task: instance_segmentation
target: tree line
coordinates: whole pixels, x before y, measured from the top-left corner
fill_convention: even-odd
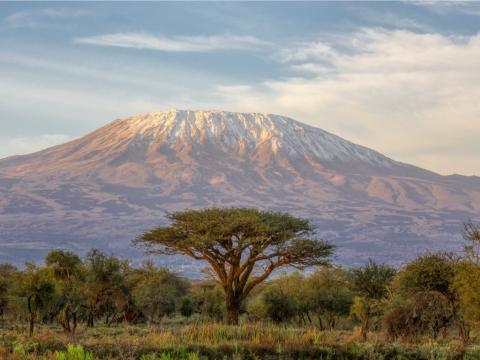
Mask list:
[[[371,261],[355,269],[332,265],[329,260],[334,250],[333,246],[314,237],[314,230],[307,220],[294,217],[288,214],[241,208],[191,210],[167,214],[171,225],[157,228],[139,236],[134,242],[153,254],[182,254],[205,262],[208,280],[190,281],[169,270],[147,262],[135,268],[128,261],[92,249],[83,259],[69,251],[53,250],[46,257],[43,265],[27,264],[22,270],[8,264],[0,264],[0,319],[4,322],[26,322],[30,336],[34,333],[36,324],[59,324],[66,334],[74,335],[79,322],[91,327],[100,321],[108,325],[116,323],[161,323],[165,318],[176,317],[189,321],[225,321],[232,325],[242,321],[265,321],[318,327],[323,330],[357,327],[362,340],[366,340],[370,331],[381,331],[391,340],[423,337],[436,338],[455,332],[462,342],[468,343],[471,329],[480,321],[480,227],[472,223],[466,224],[463,236],[466,242],[462,256],[446,252],[427,253],[418,257],[399,269]],[[292,267],[301,270],[311,268],[309,272],[291,271]],[[278,273],[283,266],[290,271]]]

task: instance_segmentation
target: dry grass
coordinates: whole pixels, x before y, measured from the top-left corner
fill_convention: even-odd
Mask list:
[[[162,327],[133,326],[125,325],[110,327],[98,327],[91,329],[81,327],[74,338],[67,337],[57,328],[44,326],[38,329],[35,336],[29,339],[21,328],[0,329],[0,359],[54,359],[54,352],[64,350],[68,344],[80,344],[86,349],[93,352],[100,359],[140,359],[141,355],[166,352],[182,354],[193,352],[200,354],[205,358],[266,359],[318,358],[329,359],[416,359],[480,359],[480,347],[475,344],[465,349],[455,340],[414,344],[389,344],[383,341],[382,336],[373,333],[368,343],[359,343],[351,332],[341,331],[320,331],[315,328],[300,328],[261,324],[246,324],[238,326],[200,323],[196,325],[169,325]],[[181,354],[170,358],[183,358]],[[18,347],[25,351],[18,351]]]

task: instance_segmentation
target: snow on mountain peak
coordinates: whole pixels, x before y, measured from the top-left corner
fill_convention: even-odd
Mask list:
[[[222,111],[198,111],[173,109],[137,115],[114,121],[76,140],[32,154],[3,160],[3,171],[10,174],[25,175],[32,172],[45,175],[62,174],[67,178],[73,176],[81,177],[100,176],[106,180],[118,182],[128,172],[132,178],[137,178],[148,182],[150,178],[162,179],[166,176],[165,169],[169,169],[169,176],[175,177],[178,173],[190,181],[202,179],[210,173],[225,174],[242,169],[244,177],[247,170],[262,178],[274,175],[288,183],[294,178],[314,177],[325,171],[343,174],[392,175],[409,176],[413,174],[423,176],[428,172],[392,160],[368,148],[354,144],[328,132],[283,116],[258,113],[241,113]]]
[[[306,157],[310,159],[317,160],[352,162],[365,162],[371,165],[390,167],[397,163],[370,149],[352,143],[325,131],[299,122],[290,118],[278,115],[257,113],[241,113],[222,111],[203,111],[181,110],[168,110],[130,117],[117,123],[118,131],[122,130],[126,132],[144,139],[162,138],[170,144],[183,142],[200,144],[209,141],[221,146],[236,150],[240,147],[254,149],[267,146],[274,154],[281,152],[288,157]]]

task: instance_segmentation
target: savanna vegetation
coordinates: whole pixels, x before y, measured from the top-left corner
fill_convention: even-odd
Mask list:
[[[212,209],[169,213],[170,225],[153,229],[134,240],[135,245],[144,247],[151,254],[179,254],[189,256],[205,265],[205,280],[189,280],[148,260],[140,266],[133,266],[127,261],[94,249],[82,258],[71,252],[60,250],[51,251],[41,265],[27,264],[20,269],[6,263],[0,265],[0,359],[54,359],[58,360],[119,359],[359,359],[480,359],[480,341],[477,336],[480,326],[480,227],[472,223],[465,225],[464,237],[466,241],[463,255],[441,252],[423,254],[399,269],[371,261],[359,267],[342,267],[331,262],[333,246],[314,237],[314,230],[308,221],[287,214],[240,208]]]

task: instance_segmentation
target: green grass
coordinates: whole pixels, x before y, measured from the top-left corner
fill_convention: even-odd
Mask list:
[[[82,346],[78,345],[68,344],[67,347],[66,351],[59,351],[55,352],[55,360],[94,360],[94,355],[92,352],[84,350]]]
[[[92,329],[81,327],[74,338],[65,336],[58,328],[45,326],[39,328],[33,338],[28,338],[25,334],[25,329],[16,325],[0,329],[0,359],[25,360],[83,360],[106,359],[162,360],[179,359],[191,360],[204,359],[326,359],[379,360],[384,359],[401,360],[405,359],[432,360],[467,360],[480,359],[480,346],[475,343],[465,349],[458,340],[451,338],[438,342],[426,341],[413,344],[400,342],[392,343],[385,341],[380,334],[371,334],[369,341],[364,343],[358,341],[355,335],[346,331],[320,331],[315,328],[302,328],[264,324],[247,324],[236,326],[207,323],[200,323],[196,325],[137,326],[123,325],[109,327],[99,326]]]

